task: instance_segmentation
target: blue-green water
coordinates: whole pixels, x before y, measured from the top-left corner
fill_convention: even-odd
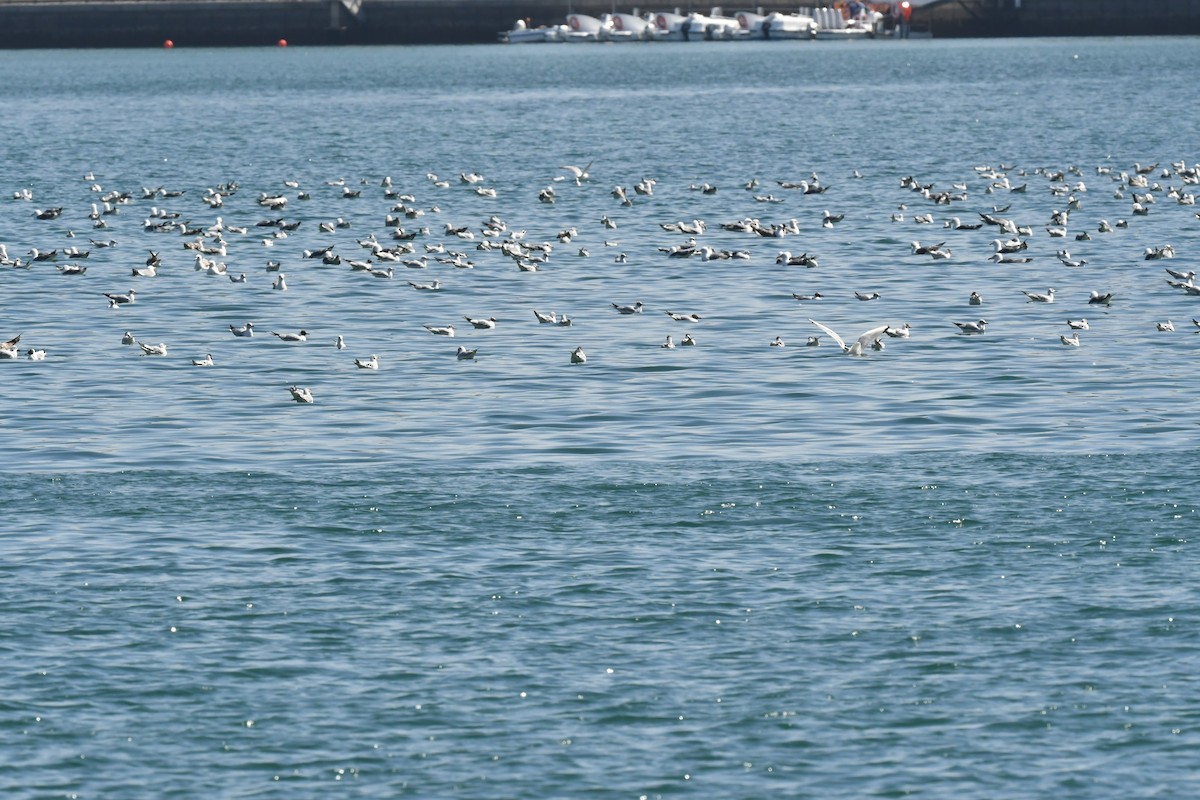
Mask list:
[[[1195,190],[1161,168],[1196,163],[1197,121],[1182,108],[1200,64],[1200,40],[1168,39],[978,42],[780,43],[678,46],[1,53],[0,238],[12,256],[97,241],[84,276],[59,275],[55,261],[1,270],[0,338],[47,350],[46,361],[0,360],[0,754],[0,790],[10,797],[979,797],[1182,797],[1200,785],[1191,757],[1200,743],[1194,547],[1199,300],[1165,284],[1162,268],[1195,269],[1200,220],[1166,193]],[[369,232],[390,245],[383,175],[425,211],[426,241],[464,250],[473,270],[437,264],[381,280],[301,255],[329,243],[348,261]],[[223,260],[246,284],[194,270],[185,235],[144,230],[153,206],[198,226],[234,225]],[[1031,227],[1027,265],[988,262],[995,230],[949,231],[941,221],[1012,203],[1005,215]],[[909,321],[913,334],[861,359],[805,345],[813,317],[845,333]],[[491,214],[557,248],[537,273],[475,246]],[[751,251],[749,260],[672,259],[656,249],[685,241],[659,224],[704,218],[703,245]],[[1042,172],[1076,166],[1085,185],[1066,240],[1046,236],[1049,213],[1066,206]],[[1095,167],[1132,172],[1133,162],[1160,163],[1148,216],[1131,216],[1131,192]],[[798,219],[800,234],[772,240],[720,230],[720,221]],[[943,189],[964,181],[969,198],[942,208],[899,186],[906,174]],[[135,197],[93,230],[90,205],[113,188]],[[974,167],[1003,164],[1025,193],[992,190]],[[267,248],[257,221],[277,216],[303,225]],[[656,177],[655,193],[623,208],[608,192]],[[910,253],[910,241],[947,241],[955,256],[936,261]],[[241,184],[220,210],[201,203],[204,190],[226,180]],[[815,197],[779,187],[817,172],[831,189]],[[780,250],[817,252],[817,269],[775,265]],[[164,358],[119,343],[124,330],[170,349]],[[563,164],[590,164],[591,182],[555,181]],[[255,204],[259,192],[286,192],[290,204],[277,214]],[[479,197],[457,174],[478,170],[498,197]],[[163,256],[157,278],[131,277],[152,248]],[[1090,318],[1078,349],[1058,343],[1076,318]],[[290,289],[271,291],[266,260],[281,260]],[[572,327],[538,325],[532,309],[571,314]],[[987,334],[961,337],[951,322],[983,317]],[[103,295],[134,287],[137,303],[110,310]],[[268,333],[304,328],[310,342],[288,346]],[[1145,262],[1143,249],[1169,244],[1177,258]],[[471,330],[465,316],[498,318],[495,331]],[[292,403],[291,384],[312,388],[314,405]],[[1090,290],[1115,292],[1111,307],[1088,306]],[[1053,255],[1064,246],[1088,265],[1066,268]],[[475,240],[442,235],[445,224],[471,226]],[[227,330],[251,319],[257,335],[239,340]],[[638,300],[647,311],[624,317],[610,307]],[[433,337],[422,326],[453,324],[456,338]],[[702,314],[697,324],[673,322],[664,310]],[[480,349],[475,363],[455,359],[457,344]],[[185,193],[142,200],[142,186]],[[697,347],[660,348],[690,332]],[[1054,304],[1025,302],[1054,285]],[[823,229],[823,208],[847,217]],[[374,352],[379,371],[353,366]],[[1130,225],[1099,234],[1099,219]],[[439,278],[440,293],[409,288]],[[317,231],[339,216],[351,227]]]

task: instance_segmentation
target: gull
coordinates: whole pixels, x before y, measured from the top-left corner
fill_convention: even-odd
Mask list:
[[[690,334],[686,334],[681,342],[681,346],[695,346],[697,343],[693,336]],[[1197,325],[1200,327],[1200,324]]]
[[[642,312],[643,304],[639,301],[632,306],[624,305],[620,305],[616,303],[612,303],[612,307],[620,313],[625,315],[634,314],[639,314]]]
[[[1068,319],[1066,323],[1071,329],[1080,330],[1089,330],[1089,324],[1085,317],[1077,320]]]
[[[574,349],[570,357],[570,363],[575,364],[581,364],[586,363],[587,358],[581,346]]]
[[[197,360],[193,359],[191,363],[195,366],[199,366],[204,367],[209,366],[213,366],[214,364],[213,358],[211,354],[207,354],[204,359]]]
[[[802,266],[810,268],[817,267],[818,265],[817,257],[804,253],[794,256],[790,251],[781,251],[777,257],[776,263],[787,266]]]
[[[111,294],[105,293],[105,295],[110,301],[110,305],[117,306],[115,305],[131,304],[135,303],[136,290],[130,289],[128,293],[124,295],[116,294]]]
[[[354,362],[356,367],[365,369],[378,370],[379,366],[378,355],[372,354],[369,359],[364,360],[355,358]]]
[[[782,338],[777,336],[774,340],[770,342],[770,346],[775,347],[786,347],[785,343]]]
[[[1163,322],[1156,323],[1157,330],[1165,332],[1173,332],[1175,328],[1171,320],[1167,320],[1165,323]]]
[[[1088,263],[1086,259],[1073,259],[1068,250],[1064,249],[1059,251],[1057,255],[1059,259],[1065,266],[1072,267],[1077,267],[1082,266]]]
[[[591,179],[588,171],[594,162],[589,162],[586,167],[582,168],[572,165],[564,165],[560,167],[573,175],[576,182],[577,183]]]
[[[1028,243],[1022,240],[1018,236],[1006,241],[998,239],[993,240],[993,244],[995,252],[1009,254],[1028,249]]]
[[[336,338],[335,345],[336,349],[341,350],[345,349],[346,346],[342,335],[338,335]]]
[[[1080,347],[1080,342],[1079,333],[1075,331],[1070,338],[1064,335],[1060,335],[1060,342],[1065,346],[1069,346]]]
[[[82,275],[86,273],[88,267],[84,265],[68,264],[56,267],[62,275]]]
[[[13,348],[0,347],[0,359],[6,359],[15,360],[20,357],[20,352]]]
[[[884,342],[881,338],[875,338],[872,342],[871,346],[872,350],[879,351],[884,350],[886,346]]]
[[[158,345],[148,345],[144,343],[139,343],[139,346],[142,350],[144,355],[156,355],[165,356],[167,353],[167,347],[163,342]]]
[[[289,386],[289,391],[294,401],[298,403],[303,403],[310,404],[314,402],[314,398],[310,389],[294,386]]]
[[[815,292],[811,295],[807,295],[792,293],[792,298],[798,301],[812,301],[819,300],[824,296],[819,292]]]
[[[45,360],[46,352],[44,349],[35,349],[31,348],[26,351],[27,358],[32,361],[41,361]]]
[[[289,342],[306,342],[307,338],[307,334],[306,330],[301,330],[298,334],[290,333],[280,333],[272,331],[272,334],[277,337],[282,341]]]
[[[701,320],[701,316],[694,313],[675,313],[668,311],[664,312],[675,321],[690,322],[697,322]]]
[[[1105,305],[1110,305],[1113,299],[1113,292],[1101,293],[1095,290],[1092,290],[1089,297],[1088,302],[1090,304]]]
[[[675,348],[675,344],[671,335],[667,335],[665,342],[660,347],[666,349],[671,349]]]
[[[970,296],[968,301],[970,305],[977,306],[983,304],[983,299],[981,295],[977,292],[973,291]]]
[[[249,338],[253,336],[253,322],[247,322],[244,326],[236,327],[233,325],[228,325],[229,329],[234,336]]]
[[[913,255],[920,255],[931,254],[939,250],[945,246],[945,242],[939,243],[932,245],[923,245],[918,241],[912,241],[910,247]]]
[[[479,348],[473,349],[469,349],[461,344],[457,351],[457,360],[474,360]]]
[[[451,337],[455,335],[453,326],[449,325],[444,327],[425,325],[423,327],[432,334],[437,335],[441,335]]]
[[[280,272],[275,280],[272,284],[272,290],[286,291],[287,287],[284,273]]]
[[[889,329],[887,325],[878,326],[867,331],[860,335],[852,345],[847,345],[843,339],[832,329],[821,323],[809,318],[809,321],[830,336],[843,350],[847,355],[858,356],[863,355],[864,347],[885,333]]]
[[[571,318],[567,314],[563,313],[558,319],[555,324],[559,326],[565,327],[569,327],[573,325]]]
[[[982,223],[963,223],[959,217],[952,217],[944,223],[944,227],[956,230],[977,230],[982,227]]]
[[[881,298],[881,296],[878,292],[864,293],[856,291],[854,293],[857,299],[861,301],[868,301]]]
[[[985,332],[987,321],[982,318],[976,322],[963,322],[965,323],[954,322],[953,324],[957,326],[962,334],[981,334]]]
[[[536,318],[540,324],[553,324],[557,322],[557,316],[555,312],[544,313],[540,312],[535,309],[533,312]]]
[[[658,180],[646,178],[633,185],[636,194],[648,196],[653,195],[653,188],[656,184]]]
[[[1015,256],[1007,255],[1003,253],[996,253],[988,258],[996,263],[1017,264],[1030,263],[1033,259],[1028,256],[1023,256],[1019,257]]]
[[[420,283],[408,282],[411,287],[419,291],[437,291],[441,289],[441,285],[439,280],[435,280],[431,283]]]
[[[900,328],[888,327],[885,332],[889,337],[896,338],[910,338],[911,330],[911,326],[909,323],[905,322]]]
[[[806,346],[813,347],[820,346],[820,336],[809,336],[806,342]]]
[[[494,329],[496,325],[496,319],[493,317],[487,319],[473,318],[466,316],[463,318],[470,323],[474,328],[483,330]]]
[[[121,341],[122,345],[131,345],[136,343],[136,339],[133,334],[133,333],[129,331],[125,331],[122,337]]]
[[[1033,302],[1052,303],[1054,300],[1055,290],[1052,288],[1048,288],[1045,294],[1022,291],[1027,297],[1029,302]]]
[[[228,279],[233,283],[247,283],[247,278],[245,274],[246,273],[242,273],[236,277],[231,274],[227,275]]]
[[[1190,282],[1194,281],[1196,275],[1195,271],[1190,270],[1185,272],[1174,270],[1170,268],[1165,268],[1165,271],[1174,278],[1183,281]]]

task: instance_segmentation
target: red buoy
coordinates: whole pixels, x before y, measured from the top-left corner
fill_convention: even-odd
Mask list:
[[[174,47],[174,42],[170,39],[166,39],[163,44],[164,49],[170,49]]]
[[[287,40],[282,38],[280,40],[279,38],[278,43],[277,43],[279,47],[287,47],[288,45]]]

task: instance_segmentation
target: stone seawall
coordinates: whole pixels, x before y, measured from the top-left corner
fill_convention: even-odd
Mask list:
[[[424,44],[493,42],[518,19],[529,19],[533,26],[563,23],[568,10],[598,16],[607,12],[636,10],[631,6],[604,0],[353,0],[37,0],[0,0],[0,48],[159,47],[169,38],[176,46],[268,46],[282,39],[291,44]],[[914,9],[913,29],[931,32],[935,37],[1200,34],[1200,0],[938,0]],[[641,10],[695,10],[707,13],[712,4],[676,3],[643,6]],[[795,3],[764,2],[748,6],[725,6],[729,14],[748,7],[793,12]]]
[[[937,37],[1049,36],[1200,35],[1200,0],[937,0],[914,11],[914,21]]]
[[[512,0],[231,0],[94,0],[79,2],[0,0],[0,48],[75,47],[160,47],[168,38],[177,46],[266,46],[284,39],[290,44],[423,44],[496,42],[499,32],[509,30],[517,19],[529,19],[533,26],[564,23],[568,11],[599,16],[614,9],[612,1]],[[766,10],[794,10],[794,3],[755,3]],[[687,4],[674,3],[661,5],[662,9],[682,6],[687,14]],[[707,13],[712,4],[692,6]],[[616,10],[629,11],[632,7],[622,4]]]

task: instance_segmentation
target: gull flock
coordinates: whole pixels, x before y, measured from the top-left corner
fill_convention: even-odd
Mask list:
[[[861,358],[907,349],[938,330],[917,330],[907,321],[873,313],[887,293],[839,280],[839,251],[817,243],[815,232],[833,233],[852,222],[853,212],[833,209],[864,179],[860,170],[834,181],[814,172],[805,179],[751,177],[733,184],[668,182],[647,176],[596,189],[598,168],[593,164],[548,169],[546,179],[515,190],[489,186],[486,169],[465,170],[452,180],[430,173],[399,186],[391,177],[324,180],[310,184],[290,177],[252,190],[231,182],[204,188],[110,187],[90,172],[76,190],[45,190],[64,204],[37,208],[41,187],[20,187],[2,214],[23,220],[23,239],[0,242],[0,263],[9,284],[45,274],[86,285],[97,314],[122,314],[124,333],[113,345],[135,345],[138,355],[216,369],[240,357],[236,342],[257,343],[255,321],[204,310],[204,281],[221,280],[240,291],[305,292],[313,305],[331,302],[318,277],[333,269],[363,277],[383,299],[392,290],[442,294],[486,274],[517,280],[521,274],[559,270],[568,259],[592,259],[596,275],[617,264],[659,271],[664,263],[692,262],[699,282],[708,262],[726,262],[803,287],[756,301],[803,307],[798,318],[811,323],[805,346],[821,347],[823,336],[845,355]],[[927,262],[963,263],[954,250],[987,251],[991,270],[1012,270],[1055,259],[1064,273],[1086,276],[1090,259],[1077,258],[1062,244],[1073,241],[1095,253],[1097,240],[1116,239],[1151,218],[1173,214],[1172,228],[1200,225],[1194,206],[1200,167],[1179,160],[1170,164],[1033,167],[979,165],[946,186],[911,176],[886,176],[894,201],[867,221],[895,231],[874,255],[881,263],[918,271]],[[715,291],[702,307],[648,306],[630,285],[627,297],[602,297],[570,314],[507,300],[481,310],[477,295],[455,315],[467,328],[445,319],[397,322],[439,337],[488,336],[499,328],[522,326],[532,336],[543,326],[576,330],[576,321],[605,314],[695,327],[678,342],[685,347],[722,347],[720,336],[705,336],[738,299]],[[964,267],[960,296],[951,300],[963,313],[944,319],[943,332],[958,336],[995,336],[980,312],[989,305],[1019,302],[1043,306],[1047,341],[1080,349],[1103,330],[1103,320],[1078,314],[1088,307],[1107,309],[1130,299],[1131,287],[1094,286],[1087,295],[1069,296],[1053,287],[1030,286],[1007,298],[985,297]],[[1139,292],[1170,291],[1194,330],[1200,332],[1195,253],[1177,252],[1173,242],[1113,246],[1107,258],[1127,265]],[[180,330],[137,331],[138,311],[181,289],[178,281],[159,291],[168,274],[187,275],[195,296],[184,302],[201,313],[223,345],[181,355],[172,341]],[[277,317],[262,328],[279,345],[325,349],[357,372],[386,370],[394,356],[353,351],[354,342],[340,330],[311,331]],[[36,340],[55,325],[49,320],[26,331],[0,330],[0,361],[35,361],[52,368],[56,353]],[[581,192],[602,193],[611,210],[546,230],[543,218],[525,221],[533,207],[568,203]],[[560,365],[590,365],[621,357],[601,340],[583,343],[559,339]],[[845,338],[814,311],[846,300],[859,304],[862,333]],[[669,191],[691,199],[691,219],[666,218],[654,200]],[[747,214],[723,219],[701,219],[706,203],[731,194]],[[490,355],[486,339],[447,350],[447,361],[474,364]],[[319,390],[286,381],[278,387],[301,405],[317,402]],[[337,202],[355,205],[331,220],[306,210]],[[633,229],[656,246],[632,253],[621,241]],[[1172,319],[1146,320],[1146,329],[1162,335],[1176,332]],[[777,331],[761,330],[762,347],[786,347]],[[1028,198],[1041,195],[1056,207],[1036,215]],[[676,350],[675,335],[659,332],[654,347]],[[1170,261],[1164,272],[1148,272],[1146,262]],[[794,216],[760,214],[786,207]],[[808,207],[812,195],[823,208]]]

